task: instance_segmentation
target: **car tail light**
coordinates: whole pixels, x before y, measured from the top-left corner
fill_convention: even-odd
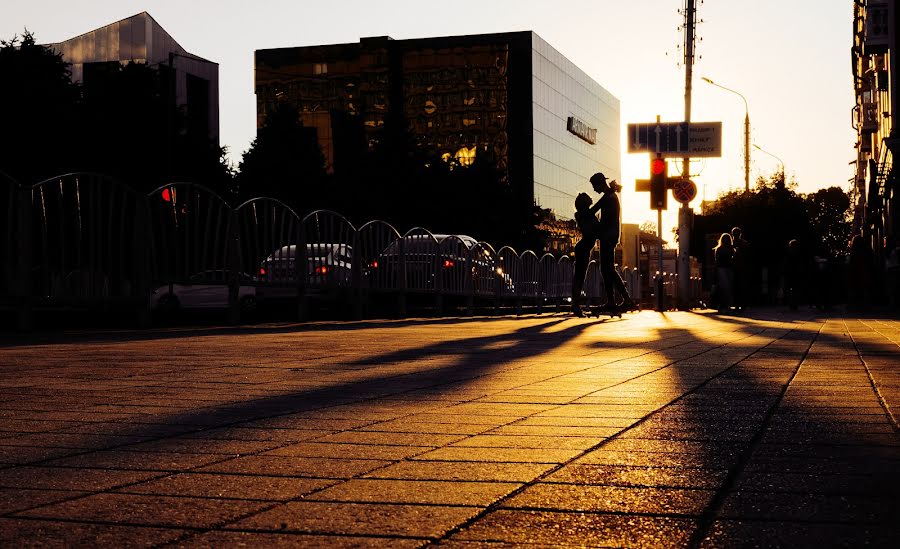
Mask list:
[[[265,276],[267,273],[266,269],[264,267],[260,267],[259,271],[259,275],[261,276]]]
[[[450,268],[454,267],[455,264],[454,261],[448,259],[443,261],[443,267],[446,268]]]
[[[329,266],[319,266],[315,268],[315,273],[321,275],[327,274],[329,270]]]
[[[376,260],[371,262],[370,261],[369,267],[373,269],[377,269],[379,266],[378,261]]]

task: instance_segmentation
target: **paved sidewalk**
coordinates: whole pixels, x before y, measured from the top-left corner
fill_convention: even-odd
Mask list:
[[[826,318],[764,310],[750,319],[706,314],[645,312],[607,321],[541,316],[131,332],[0,340],[0,546],[294,546],[489,547],[498,546],[767,547],[900,546],[900,320]]]

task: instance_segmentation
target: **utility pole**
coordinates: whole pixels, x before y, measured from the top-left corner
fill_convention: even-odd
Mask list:
[[[688,203],[684,203],[678,213],[678,250],[677,273],[678,292],[677,307],[683,310],[688,309],[692,306],[690,292],[691,288],[690,255],[690,237],[693,213]],[[684,28],[685,36],[684,46],[685,80],[685,98],[684,119],[689,128],[691,120],[691,103],[696,21],[696,0],[685,0],[685,8],[684,12],[685,20]],[[685,157],[683,161],[682,177],[690,180],[690,157]]]

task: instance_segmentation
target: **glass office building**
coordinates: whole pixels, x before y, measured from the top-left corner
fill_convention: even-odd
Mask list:
[[[589,189],[588,177],[601,170],[611,178],[620,179],[619,100],[533,32],[509,33],[401,40],[386,37],[362,38],[359,43],[259,50],[255,54],[255,81],[258,128],[264,124],[267,115],[283,100],[297,107],[304,126],[314,128],[329,171],[338,173],[357,158],[358,148],[373,152],[390,142],[409,149],[410,153],[447,162],[452,168],[465,169],[479,160],[487,160],[496,171],[498,181],[514,190],[516,207],[529,208],[534,204],[549,209],[557,219],[571,219],[576,193]]]

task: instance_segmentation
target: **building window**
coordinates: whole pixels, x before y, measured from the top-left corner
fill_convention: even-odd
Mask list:
[[[328,63],[315,63],[313,66],[313,71],[314,75],[324,75],[328,73]]]

